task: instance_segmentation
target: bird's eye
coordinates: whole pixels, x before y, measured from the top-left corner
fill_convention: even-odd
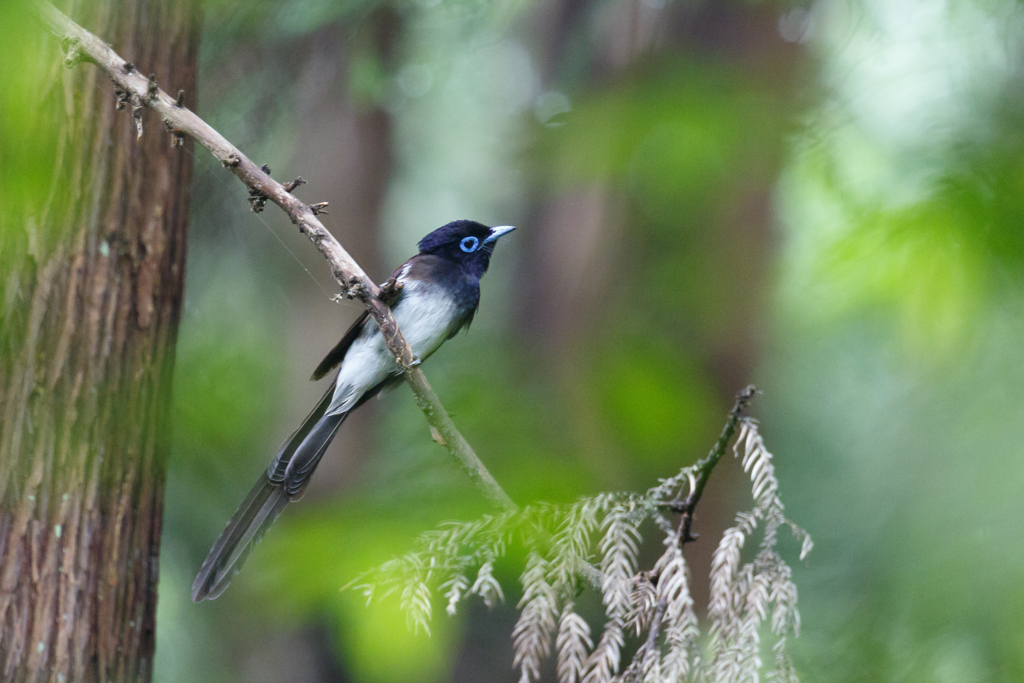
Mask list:
[[[462,239],[460,243],[460,248],[465,252],[470,253],[476,250],[479,245],[479,241],[477,237],[473,236],[469,236]]]

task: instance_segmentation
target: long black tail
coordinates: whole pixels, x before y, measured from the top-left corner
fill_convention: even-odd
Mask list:
[[[244,500],[207,556],[192,586],[192,597],[195,602],[218,597],[241,568],[251,551],[289,502],[300,497],[327,447],[348,413],[326,415],[334,391],[332,386],[299,428],[286,442]]]

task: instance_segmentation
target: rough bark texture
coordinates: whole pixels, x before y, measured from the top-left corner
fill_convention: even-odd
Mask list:
[[[130,110],[115,113],[112,85],[88,65],[65,70],[57,42],[39,27],[39,63],[46,65],[35,104],[38,136],[52,138],[52,187],[43,205],[5,201],[0,211],[0,544],[0,676],[5,681],[133,681],[150,679],[154,644],[157,568],[167,444],[170,382],[184,277],[191,153],[172,146],[157,116],[143,110],[146,134],[138,141]],[[82,2],[60,8],[111,44],[169,90],[185,89],[187,105],[194,91],[197,17],[192,0]]]

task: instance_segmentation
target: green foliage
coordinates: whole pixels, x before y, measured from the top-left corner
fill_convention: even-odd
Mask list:
[[[603,364],[604,371],[595,381],[594,391],[599,393],[603,404],[603,415],[622,447],[631,452],[638,466],[653,469],[661,465],[665,453],[674,451],[699,452],[701,435],[707,434],[718,419],[718,405],[708,381],[696,364],[662,349],[644,352],[648,344],[647,339],[633,338],[627,346],[633,353],[609,354]]]
[[[355,500],[307,511],[295,509],[299,515],[282,519],[283,532],[270,537],[261,549],[263,568],[256,577],[254,591],[272,612],[295,622],[308,613],[339,615],[338,649],[345,654],[344,664],[359,680],[378,682],[401,680],[435,680],[442,678],[452,654],[458,629],[458,623],[436,625],[429,640],[406,629],[406,616],[389,604],[366,610],[363,600],[355,593],[339,591],[338,575],[353,576],[365,568],[403,550],[419,529],[416,520],[382,516],[373,503],[365,500]],[[282,583],[292,585],[293,590],[279,591]],[[300,581],[291,582],[288,577],[303,577]]]
[[[761,669],[761,632],[764,624],[773,636],[774,665],[768,672],[769,680],[797,681],[785,644],[787,636],[798,634],[800,621],[791,571],[776,550],[778,529],[787,524],[802,543],[800,558],[804,559],[813,547],[808,533],[786,520],[771,459],[754,421],[743,419],[734,450],[751,479],[754,510],[737,515],[736,525],[725,532],[712,562],[708,651],[698,645],[701,631],[688,584],[688,569],[682,553],[683,526],[671,523],[666,510],[695,495],[700,465],[690,466],[642,494],[599,494],[568,505],[536,504],[519,511],[481,517],[470,522],[450,522],[417,538],[415,548],[352,581],[370,604],[378,597],[397,596],[411,630],[430,633],[435,595],[443,595],[449,617],[455,615],[459,604],[474,595],[492,608],[507,592],[495,578],[494,566],[515,546],[526,554],[518,621],[511,635],[515,644],[514,666],[520,669],[522,683],[536,680],[555,640],[559,683],[619,681],[754,680]],[[665,552],[650,570],[639,571],[640,525],[651,517],[665,535]],[[587,622],[574,611],[574,602],[587,587],[600,591],[607,619],[596,645]],[[742,563],[741,548],[761,523],[765,528],[755,560]],[[620,666],[628,629],[641,642],[629,666]]]
[[[59,141],[55,121],[40,115],[42,100],[55,88],[60,88],[64,75],[57,41],[39,30],[28,4],[24,2],[5,2],[0,5],[0,24],[3,28],[0,43],[0,115],[0,196],[4,197],[5,210],[10,212],[16,205],[14,199],[24,200],[27,206],[41,206],[49,188],[54,170],[53,166]]]
[[[1016,86],[1022,75],[1002,64],[999,46],[987,50],[972,41],[989,32],[1003,35],[1001,40],[1017,40],[1012,26],[998,23],[998,13],[1012,11],[1005,2],[987,9],[983,3],[966,3],[960,12],[943,10],[931,15],[918,29],[921,43],[904,58],[911,66],[928,65],[946,85],[907,105],[885,80],[902,78],[900,63],[889,68],[868,62],[859,69],[877,80],[859,105],[842,101],[843,91],[821,107],[796,145],[794,159],[782,182],[783,216],[789,225],[790,255],[787,289],[794,293],[813,287],[816,296],[793,300],[801,315],[827,323],[879,309],[892,314],[900,337],[912,354],[945,361],[973,343],[994,301],[1020,289],[1024,272],[1024,244],[1019,227],[1024,216],[1018,197],[1024,175],[1024,138],[1018,124],[1024,104]],[[894,50],[903,28],[885,12],[869,6],[860,11],[880,22],[878,50]],[[863,111],[884,106],[887,96],[908,110],[917,127],[883,114],[871,120]],[[964,63],[954,69],[930,50],[962,50]],[[859,97],[864,87],[855,68],[847,81],[839,84],[852,97]],[[846,57],[841,52],[829,56],[837,62]]]
[[[678,239],[680,224],[690,222],[686,213],[721,210],[721,201],[735,182],[750,181],[750,174],[760,174],[780,152],[778,137],[785,127],[787,108],[778,101],[779,94],[738,71],[711,64],[677,59],[667,63],[654,61],[637,68],[635,73],[611,87],[588,93],[577,102],[571,115],[571,126],[547,128],[541,140],[540,157],[546,162],[541,179],[563,185],[606,180],[624,181],[643,219],[648,222],[645,228],[664,238]]]
[[[275,396],[264,389],[278,378],[279,366],[274,360],[282,353],[269,328],[270,322],[260,311],[265,304],[245,265],[237,259],[219,264],[205,284],[204,297],[190,300],[190,309],[185,316],[186,328],[178,343],[176,414],[178,427],[191,446],[218,453],[251,447],[260,441],[259,434],[253,432],[252,425],[265,421],[277,407]]]

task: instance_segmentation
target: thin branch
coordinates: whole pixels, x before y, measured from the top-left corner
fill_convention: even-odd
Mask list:
[[[684,501],[672,508],[681,514],[678,534],[681,545],[697,539],[691,532],[694,512],[713,469],[727,450],[728,444],[735,432],[743,411],[758,391],[754,385],[749,385],[738,393],[733,407],[718,439],[707,456],[696,464],[695,484]]]
[[[365,305],[381,330],[387,345],[399,364],[419,406],[449,452],[459,463],[487,499],[505,510],[516,510],[516,506],[492,476],[457,429],[421,371],[416,367],[419,363],[398,327],[390,310],[379,298],[379,289],[316,216],[324,212],[324,204],[309,205],[296,198],[290,191],[296,189],[293,183],[286,187],[273,179],[226,139],[193,112],[182,105],[182,93],[175,99],[158,87],[155,79],[146,77],[99,38],[76,24],[46,1],[37,3],[38,14],[46,28],[60,39],[69,67],[82,61],[92,62],[113,81],[120,108],[126,103],[131,103],[139,137],[142,133],[141,109],[144,105],[156,112],[175,137],[188,136],[202,144],[249,188],[251,196],[264,197],[278,205],[326,258],[345,296],[358,299]]]
[[[676,538],[681,547],[698,538],[690,532],[695,510],[701,498],[706,484],[714,468],[726,451],[729,443],[734,435],[743,411],[758,391],[754,385],[749,385],[737,394],[734,405],[729,414],[720,436],[707,456],[696,464],[696,472],[693,485],[684,501],[676,501],[666,504],[666,508],[682,515],[676,532]],[[667,607],[667,602],[663,597],[656,605],[645,646],[647,652],[653,652],[656,646]]]

